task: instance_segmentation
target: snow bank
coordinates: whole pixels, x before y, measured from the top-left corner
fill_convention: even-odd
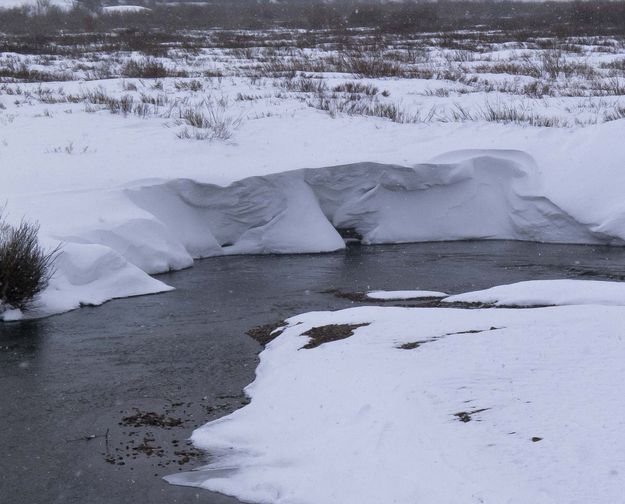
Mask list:
[[[618,384],[625,380],[625,347],[621,331],[624,307],[577,306],[521,310],[503,309],[462,310],[442,308],[424,309],[365,307],[335,312],[308,313],[288,320],[288,328],[263,351],[255,382],[246,389],[252,403],[232,414],[197,429],[191,437],[195,445],[210,452],[212,463],[196,471],[167,477],[170,483],[196,486],[232,495],[244,501],[309,504],[377,504],[381,502],[442,504],[483,502],[488,504],[579,503],[611,504],[622,500],[622,473],[625,457],[621,444],[625,406]],[[309,339],[301,334],[311,328],[331,324],[367,324],[348,338],[308,350],[302,348]]]
[[[42,237],[70,244],[98,245],[116,253],[116,261],[124,259],[136,278],[146,273],[132,293],[137,294],[158,291],[147,275],[191,266],[194,258],[228,254],[329,252],[345,247],[339,231],[347,230],[362,237],[363,243],[383,243],[475,239],[504,239],[570,243],[623,243],[625,228],[600,226],[574,219],[545,196],[533,159],[522,152],[489,150],[452,152],[433,163],[408,166],[362,163],[312,169],[304,169],[244,178],[227,186],[184,179],[135,181],[118,188],[24,194],[9,201],[11,216],[25,215],[40,220]],[[41,299],[52,310],[75,304],[85,291],[71,293],[77,284],[60,282]],[[94,260],[92,266],[107,286],[99,298],[128,296],[127,286],[121,283],[118,291],[105,277],[116,274],[118,267],[108,270],[89,251],[82,261]],[[59,262],[59,276],[73,278],[75,260]],[[75,301],[69,304],[53,302],[51,295],[54,291],[61,300],[67,297]]]
[[[39,310],[32,315],[59,313],[84,305],[97,305],[114,298],[157,293],[173,289],[160,281],[151,277],[109,248],[95,244],[79,244],[65,243],[57,265],[57,273],[53,278],[48,289],[41,296]]]
[[[27,318],[37,318],[72,310],[85,305],[99,305],[111,299],[164,292],[173,289],[162,282],[151,277],[110,248],[95,244],[63,243],[56,265],[56,271],[50,282],[49,286],[36,300],[32,308],[25,313],[15,310],[8,310],[0,314],[0,320],[11,321]]]
[[[550,242],[589,243],[622,242],[620,238],[595,231],[591,224],[578,222],[543,196],[530,158],[518,152],[473,151],[457,154],[464,160],[452,163],[425,164],[409,167],[371,163],[362,163],[315,169],[304,169],[243,179],[225,187],[182,179],[136,187],[125,191],[130,200],[166,226],[168,230],[193,257],[202,257],[226,253],[284,253],[333,251],[345,246],[336,229],[351,229],[362,236],[363,243],[380,243],[472,239],[512,239]]]
[[[600,281],[562,279],[560,280],[541,280],[520,282],[514,284],[497,286],[489,289],[456,295],[445,298],[443,302],[481,303],[508,306],[537,306],[560,305],[580,305],[589,304],[625,306],[625,283]]]
[[[321,205],[330,221],[338,228],[354,228],[363,236],[364,243],[376,243],[476,239],[512,239],[554,242],[595,243],[609,238],[594,231],[591,226],[579,223],[542,195],[539,179],[532,159],[520,152],[508,151],[465,151],[456,155],[454,161],[408,167],[381,165],[370,163],[321,169],[307,172],[306,180],[315,190]]]
[[[288,172],[261,177],[250,177],[226,187],[197,183],[190,180],[178,180],[127,191],[128,196],[135,204],[160,218],[183,245],[197,258],[223,254],[328,252],[344,248],[344,243],[340,236],[324,215],[313,192],[303,179],[302,172]]]
[[[366,297],[375,300],[402,300],[426,298],[441,298],[446,297],[449,295],[443,292],[433,291],[411,290],[406,290],[404,291],[373,291],[366,293]]]

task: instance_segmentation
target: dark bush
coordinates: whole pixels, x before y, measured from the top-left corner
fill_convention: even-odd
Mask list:
[[[7,225],[0,214],[0,312],[8,308],[26,309],[36,295],[46,288],[54,270],[54,263],[59,249],[47,251],[39,244],[37,236],[39,229],[38,224],[34,224],[23,221],[16,227]]]
[[[132,59],[127,61],[122,67],[120,72],[123,77],[134,78],[153,78],[176,77],[186,77],[188,73],[181,71],[172,71],[168,69],[158,60],[151,58],[143,58],[138,60]]]

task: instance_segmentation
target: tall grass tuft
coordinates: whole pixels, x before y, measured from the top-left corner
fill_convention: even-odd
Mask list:
[[[177,134],[178,138],[204,140],[227,140],[231,138],[234,132],[240,125],[242,121],[241,117],[234,116],[229,114],[227,104],[223,99],[216,102],[210,101],[204,101],[196,106],[185,108],[180,110],[178,124],[187,126]]]

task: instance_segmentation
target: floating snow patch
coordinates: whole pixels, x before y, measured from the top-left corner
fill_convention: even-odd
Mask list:
[[[212,462],[199,470],[167,477],[170,483],[200,487],[230,495],[247,502],[275,502],[307,504],[452,503],[526,504],[581,503],[609,504],[622,501],[624,456],[622,448],[625,406],[619,384],[625,380],[625,342],[621,333],[625,307],[578,306],[517,310],[373,307],[305,314],[288,320],[289,325],[261,354],[255,382],[246,389],[252,403],[229,415],[197,429],[192,436],[193,444],[210,452]],[[300,350],[310,328],[332,325],[368,325],[356,328],[352,336],[308,350]]]
[[[615,282],[562,279],[560,280],[546,280],[526,281],[513,284],[497,286],[489,289],[461,294],[448,297],[441,301],[445,302],[480,303],[507,306],[537,306],[560,305],[579,305],[588,304],[625,306],[625,283]]]
[[[446,293],[435,291],[426,291],[416,290],[412,291],[408,290],[402,291],[371,291],[366,294],[367,298],[378,300],[403,300],[427,298],[442,298],[449,295]]]

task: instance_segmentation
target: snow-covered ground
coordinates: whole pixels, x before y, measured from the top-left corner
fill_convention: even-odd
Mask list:
[[[604,306],[604,300],[617,304],[613,294],[620,284],[581,281],[564,284],[546,282],[531,286],[544,304],[558,304],[561,290],[574,294],[581,305],[523,309],[478,309],[363,307],[333,312],[313,312],[288,319],[286,329],[263,350],[255,381],[246,390],[252,403],[232,414],[197,429],[191,438],[196,446],[210,451],[210,464],[196,471],[167,477],[172,483],[202,487],[232,495],[249,502],[314,504],[423,503],[551,504],[574,503],[611,504],[622,501],[625,453],[620,442],[625,424],[625,405],[619,384],[625,379],[625,343],[622,332],[625,304],[621,296],[618,306]],[[347,328],[341,339],[309,348],[316,327],[330,329]],[[505,286],[509,297],[525,298],[528,285]]]
[[[147,275],[192,266],[193,258],[232,253],[310,252],[335,250],[344,247],[338,231],[351,230],[370,243],[479,238],[622,244],[625,239],[625,206],[622,202],[625,112],[621,82],[625,80],[623,41],[609,38],[571,39],[557,49],[545,41],[501,42],[456,41],[456,48],[433,34],[380,49],[339,49],[330,44],[299,48],[300,32],[242,33],[243,47],[219,47],[220,32],[197,37],[193,50],[169,45],[158,58],[122,51],[57,49],[58,54],[3,53],[0,57],[0,195],[11,223],[25,218],[41,222],[41,239],[50,246],[65,243],[56,276],[31,317],[117,297],[168,289]],[[132,280],[132,289],[127,282],[110,282],[114,274]]]
[[[184,43],[161,48],[158,58],[112,48],[56,46],[50,54],[4,53],[0,55],[0,198],[9,221],[38,220],[43,245],[62,248],[51,283],[29,314],[0,307],[3,320],[52,314],[114,298],[164,291],[170,288],[151,274],[192,266],[194,258],[225,254],[321,252],[344,248],[343,235],[371,243],[469,239],[507,239],[623,245],[625,241],[625,142],[625,43],[620,39],[587,37],[567,40],[502,40],[501,35],[448,37],[431,34],[382,44],[357,32],[347,48],[323,37],[310,46],[301,32],[277,31],[269,33],[193,34]],[[235,413],[196,430],[192,440],[214,457],[206,469],[170,477],[170,482],[210,488],[252,502],[313,504],[336,503],[613,503],[622,501],[625,454],[621,445],[625,408],[618,385],[625,379],[622,326],[625,315],[625,294],[620,283],[560,281],[523,283],[449,297],[440,301],[511,306],[574,305],[516,309],[479,309],[366,307],[292,317],[286,329],[262,352],[256,380],[247,390],[253,402]],[[373,300],[443,296],[443,292],[369,292]]]

